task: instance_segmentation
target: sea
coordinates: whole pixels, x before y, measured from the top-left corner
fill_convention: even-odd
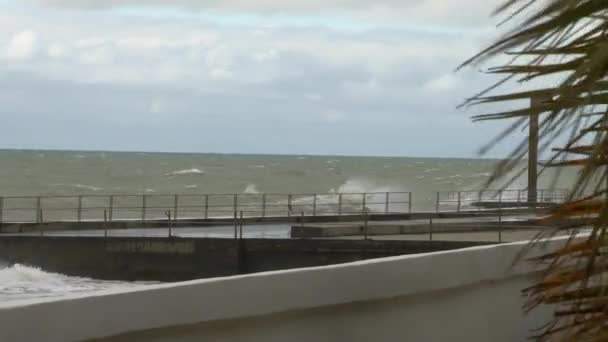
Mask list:
[[[492,159],[469,159],[355,156],[273,155],[195,154],[132,152],[18,150],[0,150],[0,196],[110,195],[177,194],[270,194],[301,193],[305,194],[413,192],[413,211],[432,210],[436,192],[445,191],[478,190],[482,188],[499,161]],[[66,276],[19,264],[9,265],[0,263],[0,303],[33,298],[59,297],[72,293],[90,293],[111,288],[131,288],[147,285],[139,283],[113,282]],[[576,170],[565,170],[557,181],[557,187],[567,188],[573,183]],[[551,171],[543,174],[539,180],[539,188],[550,188],[555,181],[556,173]],[[508,188],[523,189],[526,183],[525,177],[519,177]]]

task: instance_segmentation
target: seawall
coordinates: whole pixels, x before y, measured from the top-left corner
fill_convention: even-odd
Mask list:
[[[0,340],[17,342],[42,341],[52,342],[97,339],[104,342],[227,341],[276,342],[343,341],[361,342],[368,341],[438,341],[501,342],[524,341],[552,317],[551,307],[540,307],[527,314],[523,314],[521,290],[533,283],[539,271],[528,263],[512,264],[526,242],[521,243],[476,247],[451,251],[393,257],[336,265],[149,286],[144,289],[127,291],[110,291],[92,296],[74,295],[68,298],[5,304],[0,304]],[[556,239],[531,251],[533,255],[563,244],[564,240]]]
[[[0,236],[0,258],[13,263],[21,263],[68,275],[90,277],[99,279],[176,281],[295,268],[335,264],[382,257],[448,250],[486,244],[479,242],[445,241],[394,241],[283,239],[248,239],[182,238],[117,237],[43,236]]]

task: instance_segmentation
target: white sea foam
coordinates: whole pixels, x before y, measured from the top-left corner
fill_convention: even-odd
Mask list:
[[[242,192],[245,194],[260,194],[260,193],[255,184],[248,184],[244,191]]]
[[[186,169],[173,171],[165,174],[165,176],[174,177],[174,176],[189,175],[203,175],[205,172],[197,168],[192,168],[190,169]]]
[[[51,184],[51,186],[66,187],[71,187],[75,188],[88,190],[97,191],[103,190],[105,188],[90,185],[78,184],[68,184],[58,183],[56,184]]]
[[[9,267],[5,265],[0,268],[0,299],[3,301],[16,300],[37,297],[52,297],[64,295],[70,293],[92,292],[105,289],[114,288],[127,288],[135,286],[143,286],[142,284],[119,282],[101,281],[87,278],[71,277],[56,273],[46,272],[38,268],[16,264]]]
[[[484,172],[480,173],[476,173],[469,176],[471,178],[485,177],[489,177],[491,176],[491,172]]]
[[[372,212],[385,210],[385,192],[397,192],[404,191],[399,187],[395,186],[381,185],[368,180],[354,178],[356,179],[349,179],[339,187],[330,189],[328,194],[318,194],[316,197],[317,212],[328,211],[337,212],[339,198],[338,194],[342,193],[342,213],[357,213],[361,212],[363,203],[363,194],[365,194],[366,203],[365,207]],[[312,209],[312,205],[315,200],[315,196],[301,196],[292,198],[293,211],[306,211]],[[401,196],[395,194],[392,196],[400,196],[392,199],[396,202],[403,202],[407,198],[405,193]],[[392,210],[397,210],[397,205],[401,211],[407,206],[407,203],[401,203],[393,206]],[[287,204],[287,201],[282,200],[277,203],[283,205]]]
[[[185,185],[184,187],[188,189],[193,189],[198,187],[198,185],[194,184],[190,184],[192,185]]]

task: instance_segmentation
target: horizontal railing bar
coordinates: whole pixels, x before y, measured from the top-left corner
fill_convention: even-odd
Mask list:
[[[244,193],[212,193],[190,194],[150,194],[146,193],[138,194],[97,194],[75,195],[45,195],[35,196],[31,195],[25,196],[0,196],[6,199],[35,199],[39,198],[43,199],[54,198],[76,198],[80,197],[85,198],[108,198],[112,196],[116,198],[123,197],[139,197],[144,196],[149,197],[173,197],[176,195],[182,197],[226,196],[232,196],[236,195],[246,197],[260,197],[264,195],[269,196],[287,196],[291,195],[295,197],[298,196],[339,196],[340,194],[345,195],[375,195],[386,194],[386,192],[344,192],[342,193],[273,193],[248,194]],[[388,192],[392,194],[408,194],[411,192]]]

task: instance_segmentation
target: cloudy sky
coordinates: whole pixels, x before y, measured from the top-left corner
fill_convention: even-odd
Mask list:
[[[485,108],[458,110],[457,104],[496,79],[471,68],[455,73],[455,68],[499,34],[489,13],[501,1],[473,0],[330,0],[0,0],[0,148],[26,148],[248,153],[319,154],[474,157],[478,148],[508,123],[471,123],[469,117]],[[503,156],[510,148],[508,143],[491,152],[490,156]]]

